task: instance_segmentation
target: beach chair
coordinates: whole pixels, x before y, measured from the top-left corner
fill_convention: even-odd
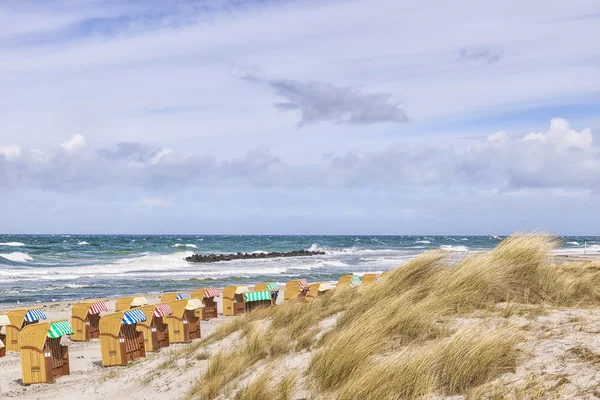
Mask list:
[[[172,314],[164,317],[168,328],[169,339],[170,343],[188,343],[195,339],[201,338],[200,319],[202,316],[202,309],[203,305],[201,300],[196,298],[188,298],[190,299],[175,300],[168,304],[172,310]]]
[[[61,345],[61,340],[62,336],[73,334],[73,330],[68,321],[63,320],[52,322],[43,322],[27,326],[22,329],[20,339],[21,362],[22,372],[22,384],[26,385],[38,383],[51,383],[56,379],[64,375],[70,375],[69,358],[68,347]]]
[[[214,288],[205,288],[192,291],[191,297],[200,299],[204,305],[203,310],[202,320],[207,320],[218,317],[218,307],[215,298],[220,296],[218,289]]]
[[[2,331],[5,330],[6,326],[10,325],[10,321],[7,315],[3,314],[0,314],[0,357],[2,357],[6,355],[6,333]]]
[[[364,274],[362,277],[362,286],[366,286],[378,283],[380,278],[380,274],[372,273],[367,273],[369,274]]]
[[[143,333],[137,331],[137,324],[146,320],[144,313],[138,308],[125,311],[120,311],[103,315],[100,320],[100,341],[102,360],[102,365],[106,367],[118,365],[125,365],[129,362],[146,356],[145,346]]]
[[[319,283],[315,283],[310,285],[310,289],[309,290],[306,294],[306,300],[311,300],[319,296],[324,294],[328,291],[335,288],[329,283],[327,282],[323,282]]]
[[[336,285],[336,288],[355,287],[360,286],[360,277],[356,275],[347,275],[341,277]]]
[[[310,288],[305,278],[300,280],[294,280],[286,282],[286,287],[284,291],[284,300],[287,301],[300,301],[298,302],[304,301],[307,293],[310,289]]]
[[[255,284],[254,291],[256,292],[261,291],[265,291],[267,290],[271,292],[272,301],[272,305],[276,305],[277,300],[279,292],[279,288],[277,284],[278,283],[270,282],[266,282],[264,283],[260,283],[256,285]]]
[[[71,341],[88,341],[91,339],[97,339],[100,335],[99,328],[100,314],[103,312],[107,312],[108,310],[105,300],[88,300],[73,304],[72,311],[71,323],[75,333],[71,337]]]
[[[175,300],[179,300],[184,299],[192,297],[188,294],[177,292],[168,292],[162,294],[160,300],[161,303],[166,304]]]
[[[223,315],[227,316],[231,316],[238,315],[244,313],[245,309],[243,294],[250,291],[247,286],[229,286],[223,289]]]
[[[137,323],[136,328],[138,331],[143,333],[144,341],[146,352],[153,352],[157,351],[161,348],[168,347],[170,343],[169,340],[168,329],[165,321],[165,317],[174,313],[168,304],[154,304],[141,307],[140,310],[144,313],[146,320]]]
[[[144,296],[126,296],[128,297],[123,297],[116,300],[115,307],[115,311],[124,311],[135,308],[150,304]]]
[[[272,299],[272,295],[270,290],[265,290],[263,291],[257,291],[247,292],[243,293],[244,305],[244,312],[248,312],[259,307],[270,307],[274,305]]]
[[[10,310],[7,314],[10,323],[6,327],[6,342],[5,340],[6,351],[20,352],[20,348],[19,339],[21,330],[26,326],[38,323],[41,320],[45,320],[47,318],[44,312],[41,308],[23,308],[25,309]]]

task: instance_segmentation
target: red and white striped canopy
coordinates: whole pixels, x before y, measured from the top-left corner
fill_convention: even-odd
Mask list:
[[[303,280],[299,280],[298,284],[300,292],[301,291],[309,290],[309,286],[306,280],[307,279],[301,279]]]
[[[166,304],[157,304],[154,311],[154,316],[157,317],[162,317],[166,315],[171,315],[173,312],[171,308]]]
[[[210,289],[205,289],[204,296],[206,298],[215,297],[220,297],[218,289],[214,288],[208,288]]]
[[[96,315],[96,314],[100,314],[102,312],[108,311],[108,307],[104,301],[100,301],[102,302],[96,302],[91,304],[89,310],[89,314]]]

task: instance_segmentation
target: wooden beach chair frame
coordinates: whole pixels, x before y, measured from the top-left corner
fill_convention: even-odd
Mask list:
[[[50,322],[42,322],[25,326],[21,332],[20,342],[22,377],[22,384],[26,385],[40,383],[49,383],[53,382],[58,378],[65,375],[70,375],[70,368],[68,347],[60,344],[63,335],[70,334],[66,331],[57,333],[61,336],[55,337],[49,337],[49,333],[54,323]],[[65,319],[64,321],[55,321],[67,326],[71,328]]]
[[[284,301],[296,301],[301,302],[305,300],[306,296],[310,289],[310,287],[305,279],[300,279],[298,280],[291,280],[286,283],[286,287],[284,291]]]
[[[144,341],[146,352],[155,352],[162,348],[169,347],[170,343],[169,338],[168,326],[165,322],[165,316],[157,316],[155,312],[159,304],[152,304],[140,308],[146,317],[146,321],[143,321],[136,324],[136,328],[138,331],[143,333]],[[160,304],[160,306],[169,306],[164,304]]]
[[[310,285],[310,288],[305,297],[306,300],[311,300],[319,296],[323,295],[330,290],[335,288],[332,285],[327,282],[320,282],[318,283],[314,283]]]
[[[134,311],[128,310],[126,311],[120,311],[103,315],[100,320],[100,338],[102,361],[102,365],[106,367],[118,365],[125,365],[130,361],[147,356],[145,346],[143,333],[137,331],[136,324],[124,324],[123,319],[127,311]]]
[[[367,273],[362,276],[362,280],[361,285],[363,286],[367,286],[371,285],[376,284],[378,283],[380,278],[380,274],[374,273]]]
[[[42,310],[42,315],[44,311],[40,308],[24,308],[22,309],[10,310],[7,314],[10,321],[10,325],[6,325],[6,342],[5,340],[6,351],[19,352],[20,350],[20,332],[25,327],[34,324],[39,323],[39,320],[27,321],[26,318],[30,311],[35,311]]]
[[[75,303],[72,308],[71,324],[75,333],[71,337],[71,341],[88,341],[91,339],[96,339],[100,337],[99,322],[101,317],[101,313],[108,310],[105,300],[88,300],[76,303]],[[99,303],[104,303],[103,307],[103,311],[96,313],[91,313],[91,307]]]
[[[202,316],[202,303],[199,299],[193,298],[177,300],[168,303],[173,312],[173,314],[164,317],[167,325],[170,343],[188,343],[195,339],[201,339],[201,331],[200,320]],[[197,300],[198,304],[194,305]],[[190,309],[193,305],[194,309]]]
[[[200,299],[204,304],[202,316],[202,320],[207,320],[215,318],[218,318],[218,305],[214,298],[219,296],[217,288],[203,288],[191,291],[191,297]],[[218,294],[215,296],[209,296],[206,294],[216,293]]]
[[[149,304],[145,296],[137,295],[139,296],[128,296],[117,299],[115,303],[115,311],[125,311],[139,307]]]
[[[244,292],[249,292],[248,286],[239,285],[234,286],[229,286],[223,289],[223,298],[222,302],[223,306],[223,316],[233,316],[245,313],[245,305],[243,295]]]

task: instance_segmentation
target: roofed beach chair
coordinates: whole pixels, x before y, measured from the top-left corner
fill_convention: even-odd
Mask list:
[[[5,326],[10,325],[10,321],[7,315],[3,314],[0,314],[0,357],[2,357],[6,355],[6,344],[5,346],[6,338],[6,333],[3,331],[7,328],[4,328]]]
[[[362,286],[366,286],[378,283],[380,278],[380,274],[372,273],[367,273],[369,274],[364,274],[362,277]]]
[[[223,289],[223,315],[227,316],[231,316],[238,315],[244,313],[245,309],[243,294],[250,291],[247,286],[229,286]]]
[[[344,276],[341,276],[337,284],[336,283],[336,288],[338,288],[355,287],[360,286],[360,277],[356,275],[348,275]]]
[[[277,284],[278,283],[270,282],[266,282],[264,283],[260,283],[256,285],[255,284],[254,291],[267,291],[267,290],[271,292],[272,304],[272,306],[276,304],[279,292],[279,288]]]
[[[64,375],[70,375],[69,356],[68,347],[61,345],[61,337],[67,335],[71,335],[74,333],[72,328],[68,321],[62,320],[53,322],[42,322],[26,326],[22,329],[20,340],[22,379],[24,385],[39,383],[51,383],[56,379]]]
[[[190,298],[190,295],[185,293],[177,292],[168,292],[162,294],[160,300],[161,303],[166,303],[164,304],[171,302],[175,300],[179,300],[183,299]]]
[[[76,341],[88,341],[91,339],[99,338],[100,334],[99,329],[100,313],[109,311],[106,302],[103,300],[88,300],[73,304],[71,323],[75,333],[71,336],[71,340]]]
[[[136,323],[136,330],[143,333],[146,352],[153,352],[157,351],[161,348],[168,347],[170,343],[169,338],[167,325],[165,321],[165,317],[172,314],[173,312],[169,305],[160,303],[162,304],[154,304],[141,307],[140,309],[144,314],[147,320]]]
[[[100,320],[100,340],[102,359],[102,365],[106,367],[108,366],[125,365],[129,362],[146,356],[144,337],[142,333],[137,331],[137,324],[146,320],[146,316],[139,308],[123,311],[119,311],[103,315]]]
[[[20,352],[20,344],[19,339],[21,330],[26,326],[38,323],[41,320],[45,320],[47,318],[44,312],[41,308],[23,308],[25,309],[10,310],[7,314],[10,323],[6,327],[6,342],[5,340],[6,351]]]
[[[310,289],[306,279],[301,279],[299,280],[294,280],[286,282],[286,287],[284,291],[284,301],[298,301],[300,302],[305,300],[306,295]]]
[[[310,285],[310,289],[307,293],[306,295],[306,299],[308,300],[316,298],[316,297],[324,294],[328,291],[335,288],[329,283],[327,282],[321,282],[319,283],[315,283]]]
[[[170,343],[188,343],[195,339],[201,338],[200,319],[202,315],[202,309],[203,305],[200,299],[194,298],[171,301],[168,305],[172,310],[172,314],[164,316],[166,325],[167,324]]]
[[[126,296],[128,297],[123,297],[116,300],[115,307],[115,311],[124,311],[138,307],[144,306],[149,304],[147,300],[144,296]]]
[[[218,289],[214,288],[205,288],[192,291],[191,297],[200,299],[204,303],[202,319],[207,320],[218,317],[218,307],[215,298],[220,296]]]
[[[257,291],[247,292],[243,293],[244,305],[244,311],[248,312],[259,307],[268,307],[273,306],[272,295],[270,290],[266,290],[262,291]]]

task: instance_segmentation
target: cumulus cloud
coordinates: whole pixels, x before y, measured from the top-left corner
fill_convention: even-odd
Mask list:
[[[504,49],[499,46],[470,46],[459,49],[456,53],[457,56],[460,61],[477,62],[482,62],[490,64],[500,61],[504,56]]]
[[[86,143],[85,138],[81,135],[77,134],[67,141],[63,142],[60,146],[70,155],[78,151],[86,145]]]
[[[590,129],[575,130],[565,119],[553,119],[546,131],[515,135],[500,131],[462,147],[424,146],[397,144],[380,151],[360,152],[353,151],[342,154],[327,154],[319,164],[292,164],[264,148],[253,149],[242,156],[227,160],[219,160],[209,154],[179,154],[170,150],[137,143],[122,143],[99,149],[84,148],[74,155],[59,151],[45,153],[31,149],[0,151],[0,185],[6,187],[15,186],[39,188],[57,191],[74,191],[89,187],[137,187],[155,190],[170,187],[196,186],[208,190],[220,186],[341,187],[373,187],[396,188],[414,186],[447,187],[464,187],[499,190],[512,190],[526,188],[596,190],[600,185],[600,148],[595,142]]]
[[[22,154],[22,150],[20,146],[13,145],[9,145],[7,146],[0,146],[0,154],[4,156],[6,160],[13,160],[21,156]]]
[[[269,80],[265,81],[251,74],[247,74],[241,78],[251,83],[265,83],[274,90],[280,96],[287,101],[274,103],[274,108],[285,111],[296,111],[300,113],[300,119],[299,126],[326,121],[330,121],[340,124],[373,124],[387,122],[401,123],[409,120],[400,103],[393,100],[392,93],[364,93],[352,87],[341,87],[321,82],[303,82],[295,80]]]

